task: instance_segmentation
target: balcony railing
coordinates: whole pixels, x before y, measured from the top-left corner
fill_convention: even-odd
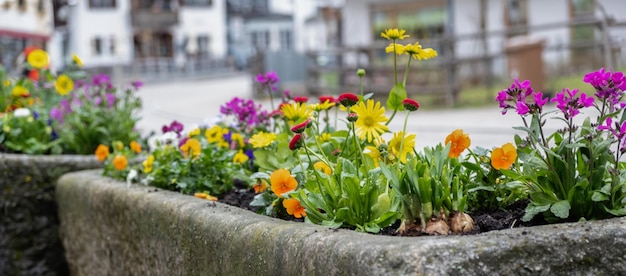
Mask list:
[[[170,27],[178,23],[178,11],[163,10],[156,12],[149,10],[137,10],[132,13],[132,21],[133,27],[137,28],[156,29],[161,29]]]

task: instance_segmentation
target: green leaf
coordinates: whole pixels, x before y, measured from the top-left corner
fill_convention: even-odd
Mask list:
[[[544,212],[550,209],[550,204],[544,205],[536,205],[532,202],[526,207],[524,216],[522,217],[522,221],[527,222],[533,219],[536,215]]]
[[[387,100],[387,106],[390,110],[394,110],[403,111],[404,109],[403,104],[402,106],[402,101],[407,98],[407,92],[405,88],[402,84],[396,84],[391,90],[389,94],[389,96]]]
[[[562,200],[555,203],[550,207],[550,211],[556,216],[560,218],[565,219],[569,217],[569,212],[571,208],[571,207],[570,203],[566,200]]]
[[[267,173],[263,172],[256,172],[251,175],[248,177],[255,179],[269,179],[270,177],[271,176]]]
[[[607,195],[597,191],[594,191],[592,195],[591,200],[595,202],[600,202],[608,200],[610,198]]]

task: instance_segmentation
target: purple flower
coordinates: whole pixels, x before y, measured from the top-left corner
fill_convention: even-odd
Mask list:
[[[102,102],[102,98],[100,97],[97,97],[93,98],[93,103],[95,106],[99,106]]]
[[[264,112],[260,112],[261,106],[260,104],[256,105],[252,99],[244,100],[240,98],[235,97],[231,101],[220,107],[220,112],[224,115],[232,115],[236,117],[239,125],[254,126],[264,121],[261,117]]]
[[[99,75],[95,75],[92,79],[92,83],[95,85],[110,84],[110,78],[108,75],[104,74],[97,74]]]
[[[590,84],[595,88],[596,92],[594,95],[599,99],[606,101],[613,106],[617,105],[623,94],[624,90],[626,90],[626,79],[624,76],[623,72],[618,72],[606,71],[603,67],[600,70],[588,73],[584,76],[583,81]]]
[[[180,137],[184,127],[181,123],[175,120],[168,126],[166,125],[162,126],[162,132],[165,133],[170,132],[174,132],[176,133],[178,137]]]
[[[516,78],[509,88],[501,91],[497,95],[495,99],[499,103],[499,107],[502,108],[502,114],[504,115],[510,109],[515,109],[519,115],[533,114],[542,112],[542,107],[548,102],[548,97],[544,98],[542,92],[534,92],[531,86],[530,81],[526,80],[521,82]]]
[[[562,111],[566,119],[572,118],[581,112],[579,112],[580,108],[588,107],[593,105],[593,98],[589,98],[585,93],[581,93],[579,97],[576,96],[580,90],[576,89],[572,90],[567,89],[563,89],[560,93],[557,93],[555,97],[550,101],[557,103],[557,107]]]
[[[626,121],[624,122],[620,125],[618,121],[614,122],[613,121],[611,117],[607,117],[605,124],[600,125],[596,128],[599,130],[607,130],[609,131],[619,140],[626,138]]]
[[[131,82],[131,85],[135,88],[133,89],[138,90],[145,84],[141,81],[138,80],[136,81]]]
[[[179,148],[186,143],[189,139],[188,137],[184,137],[184,138],[179,140],[178,146]]]
[[[64,122],[63,121],[64,114],[62,110],[58,108],[52,108],[50,111],[50,117],[55,120],[59,122],[60,123]]]
[[[111,108],[115,103],[117,98],[115,94],[113,93],[105,93],[105,97],[107,100],[107,104],[108,108]]]
[[[271,71],[264,74],[259,74],[256,76],[255,81],[261,84],[266,85],[272,88],[275,92],[276,88],[275,84],[279,82],[279,80],[278,76],[275,71]]]
[[[69,99],[63,98],[59,105],[61,110],[65,113],[72,113],[73,111],[71,107],[71,105],[68,100]]]

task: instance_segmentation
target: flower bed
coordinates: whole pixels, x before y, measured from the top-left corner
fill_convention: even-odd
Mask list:
[[[0,275],[46,275],[51,274],[62,275],[67,274],[67,265],[63,255],[63,248],[58,233],[58,220],[54,198],[54,192],[56,181],[62,174],[73,171],[103,167],[93,156],[59,155],[37,156],[21,154],[8,154],[0,153],[0,209],[2,213],[0,217]]]
[[[279,220],[237,208],[151,187],[131,185],[102,176],[100,169],[66,174],[59,181],[57,192],[62,238],[72,275],[91,275],[95,271],[103,275],[190,275],[201,274],[224,275],[310,275],[411,275],[560,274],[575,271],[582,274],[618,275],[626,270],[626,231],[624,218],[550,225],[498,231],[468,236],[392,237],[359,233],[354,231]]]

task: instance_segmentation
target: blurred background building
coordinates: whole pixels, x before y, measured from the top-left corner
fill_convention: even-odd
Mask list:
[[[358,89],[357,67],[367,70],[366,81],[369,92],[381,95],[389,91],[393,71],[391,56],[383,51],[387,43],[379,34],[386,29],[396,27],[407,30],[410,37],[402,43],[419,42],[438,51],[440,57],[431,61],[412,63],[407,89],[411,94],[434,98],[441,103],[454,105],[468,87],[481,86],[489,90],[516,77],[531,80],[533,84],[547,91],[554,89],[553,78],[605,67],[617,69],[624,69],[626,33],[626,0],[278,0],[0,0],[0,62],[6,67],[13,68],[24,46],[33,45],[47,49],[52,56],[54,70],[63,70],[64,64],[75,54],[82,58],[88,71],[108,73],[121,81],[131,78],[152,81],[195,78],[227,72],[242,71],[252,74],[273,70],[281,76],[281,89],[291,89],[297,93],[332,94]]]

